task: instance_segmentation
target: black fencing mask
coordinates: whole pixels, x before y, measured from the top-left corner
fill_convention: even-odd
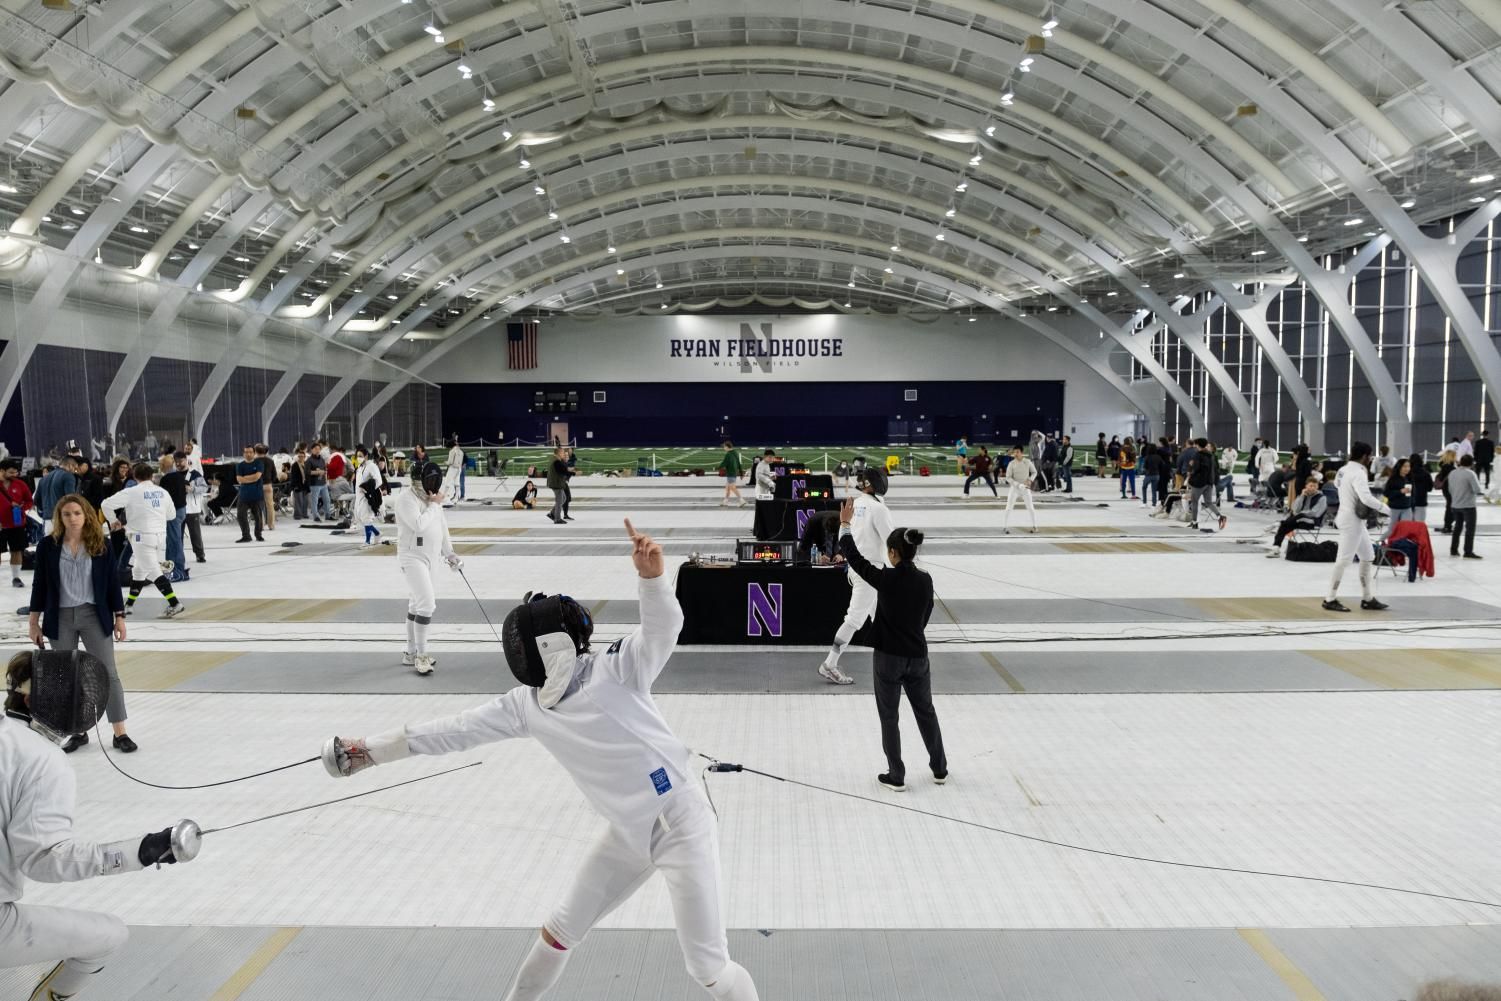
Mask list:
[[[442,489],[444,482],[444,473],[434,462],[426,462],[420,467],[418,479],[424,491],[430,496],[438,494]]]
[[[888,485],[888,477],[884,470],[874,467],[870,467],[861,471],[858,482],[863,485],[868,485],[872,494],[878,497],[883,496],[887,493]]]
[[[502,627],[502,641],[507,662],[518,682],[539,689],[539,700],[544,708],[551,708],[562,698],[571,682],[578,655],[588,650],[593,623],[587,611],[569,596],[531,594],[507,615]]]
[[[11,688],[26,695],[32,728],[57,741],[71,735],[87,732],[103,717],[110,692],[110,683],[106,667],[99,659],[84,651],[39,650],[31,653],[32,677]]]

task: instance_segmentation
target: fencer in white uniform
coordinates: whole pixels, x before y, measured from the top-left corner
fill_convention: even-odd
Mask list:
[[[1035,509],[1032,496],[1032,485],[1037,476],[1037,470],[1032,461],[1024,456],[1021,448],[1016,446],[1012,450],[1012,457],[1004,473],[1004,478],[1008,488],[1008,496],[1002,530],[1009,535],[1009,516],[1018,497],[1022,499],[1031,518],[1032,526],[1031,531],[1035,534],[1038,529]]]
[[[1368,443],[1355,442],[1352,446],[1349,460],[1338,471],[1335,481],[1339,503],[1334,523],[1339,533],[1338,551],[1332,572],[1328,596],[1321,606],[1328,611],[1347,612],[1351,610],[1338,600],[1338,590],[1345,570],[1353,560],[1359,560],[1362,594],[1361,609],[1378,612],[1389,607],[1375,598],[1372,587],[1375,571],[1376,546],[1367,529],[1366,518],[1356,511],[1358,503],[1373,512],[1391,513],[1386,502],[1372,493],[1369,484],[1372,449]]]
[[[385,480],[376,462],[370,458],[367,451],[362,447],[356,450],[354,521],[364,529],[364,546],[377,545],[381,535],[379,528],[379,513]]]
[[[168,578],[172,565],[163,559],[167,526],[175,517],[176,508],[168,492],[152,482],[153,466],[141,462],[133,468],[135,484],[104,499],[100,508],[111,521],[120,521],[122,512],[132,551],[131,583],[126,603],[126,613],[130,615],[139,594],[150,581],[168,601],[168,607],[162,614],[162,618],[171,618],[185,611]]]
[[[858,483],[859,491],[854,498],[855,509],[850,528],[857,548],[865,559],[877,567],[886,567],[886,539],[894,528],[889,511],[881,499],[887,491],[887,476],[879,467],[862,470]],[[846,571],[851,593],[845,618],[836,632],[835,640],[818,669],[818,674],[830,683],[843,685],[852,684],[854,679],[839,668],[839,660],[855,634],[874,615],[877,598],[876,590],[854,573]]]
[[[450,440],[451,446],[447,456],[447,467],[445,475],[443,490],[446,497],[445,506],[453,507],[460,498],[462,478],[466,460],[465,453],[459,444],[457,435],[453,435]]]
[[[51,883],[70,882],[134,871],[159,863],[175,864],[173,829],[111,843],[92,843],[74,835],[75,776],[58,744],[67,734],[85,731],[103,716],[109,683],[103,663],[86,653],[69,651],[26,651],[14,656],[6,669],[7,693],[4,718],[0,718],[0,916],[0,969],[55,962],[30,995],[31,1001],[58,1001],[76,995],[125,944],[129,934],[123,921],[112,915],[75,909],[21,904],[27,879]],[[183,852],[184,862],[197,852]]]
[[[463,566],[452,546],[443,509],[443,474],[434,463],[426,463],[409,487],[399,491],[394,504],[398,538],[398,565],[408,588],[407,643],[402,660],[403,665],[414,667],[419,675],[430,675],[436,660],[427,653],[427,634],[436,606],[434,574],[441,560],[457,572]]]
[[[666,881],[687,971],[717,999],[756,1001],[758,995],[750,974],[730,958],[721,907],[716,818],[690,764],[688,748],[675,736],[652,699],[651,687],[671,655],[684,620],[665,569],[661,547],[649,537],[637,534],[626,520],[638,581],[641,627],[600,653],[588,649],[592,626],[588,612],[569,597],[532,595],[506,617],[502,630],[506,659],[521,685],[492,701],[453,717],[405,727],[369,738],[333,738],[324,745],[323,761],[333,775],[343,775],[414,754],[446,754],[509,738],[533,737],[557,760],[608,826],[521,965],[505,1001],[537,1001],[557,982],[569,957],[591,929],[659,870]]]

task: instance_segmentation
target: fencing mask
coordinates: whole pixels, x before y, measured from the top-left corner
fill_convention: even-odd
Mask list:
[[[30,679],[20,680],[17,659],[13,659],[6,680],[10,691],[26,696],[25,714],[29,716],[32,728],[58,742],[74,734],[87,732],[103,717],[110,692],[110,683],[106,667],[99,659],[84,651],[39,650],[30,652]]]
[[[507,615],[502,628],[502,641],[507,662],[518,682],[539,689],[539,702],[544,709],[551,708],[565,695],[572,680],[578,655],[588,650],[593,623],[587,611],[569,596],[532,593]]]
[[[888,479],[884,470],[876,467],[871,467],[861,470],[858,482],[863,486],[868,485],[872,494],[878,497],[883,496],[887,493],[888,485]]]
[[[444,473],[434,462],[426,462],[420,467],[418,479],[424,491],[430,496],[436,495],[441,491],[444,484]]]

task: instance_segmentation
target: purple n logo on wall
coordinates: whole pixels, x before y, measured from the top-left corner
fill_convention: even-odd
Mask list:
[[[784,605],[783,600],[783,585],[779,583],[771,583],[764,586],[753,582],[747,584],[747,636],[758,636],[769,635],[776,638],[782,635]]]
[[[808,508],[796,510],[797,525],[796,526],[796,536],[798,540],[802,539],[806,527],[811,518],[817,513],[814,509]]]

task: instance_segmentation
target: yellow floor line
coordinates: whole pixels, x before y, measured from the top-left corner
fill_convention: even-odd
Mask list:
[[[182,651],[116,649],[116,663],[124,689],[132,691],[165,691],[234,660],[244,654],[236,651]]]
[[[273,932],[239,969],[210,996],[209,1001],[236,1001],[265,971],[269,966],[300,933],[301,927],[284,927]]]
[[[1006,682],[1013,692],[1025,692],[1025,688],[991,652],[982,652],[981,656],[1000,678]]]
[[[1307,655],[1343,672],[1384,688],[1402,690],[1420,689],[1449,690],[1488,689],[1501,688],[1501,654],[1490,651],[1452,649],[1407,649],[1399,650],[1344,651],[1320,650],[1304,651]]]
[[[1298,967],[1280,950],[1274,945],[1263,930],[1242,928],[1237,930],[1239,935],[1289,988],[1297,1001],[1327,1001],[1326,997]]]

